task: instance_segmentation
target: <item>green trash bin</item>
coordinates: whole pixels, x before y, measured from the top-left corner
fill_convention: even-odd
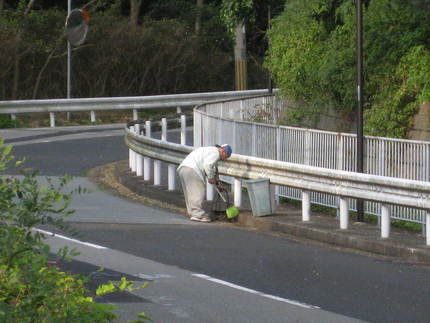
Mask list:
[[[263,178],[259,178],[261,179],[243,180],[244,185],[247,189],[250,201],[253,216],[262,216],[269,215],[273,214],[272,198],[270,192],[270,184],[269,179]]]

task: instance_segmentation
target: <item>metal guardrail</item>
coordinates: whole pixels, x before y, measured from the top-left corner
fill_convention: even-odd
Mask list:
[[[302,204],[302,215],[303,221],[310,221],[310,206],[309,191],[329,193],[340,197],[340,228],[345,230],[348,226],[348,198],[357,198],[382,203],[383,210],[381,218],[381,237],[388,238],[390,233],[390,205],[399,205],[419,208],[427,211],[426,222],[430,224],[430,182],[419,181],[343,171],[291,163],[241,155],[234,154],[226,161],[219,162],[219,174],[243,179],[268,178],[272,184],[298,188],[302,190],[303,195]],[[136,134],[126,127],[125,141],[128,147],[138,154],[175,165],[179,164],[193,148]],[[426,228],[426,243],[430,246],[430,226]]]
[[[268,93],[265,88],[260,90],[233,91],[196,93],[186,94],[161,95],[134,97],[87,98],[65,99],[33,100],[0,101],[0,114],[11,114],[14,119],[16,114],[27,113],[50,113],[51,127],[55,127],[55,112],[66,112],[91,111],[91,122],[95,122],[95,111],[110,110],[133,110],[133,120],[138,119],[137,112],[138,109],[160,108],[169,108],[193,106],[209,101],[235,98],[253,96]]]

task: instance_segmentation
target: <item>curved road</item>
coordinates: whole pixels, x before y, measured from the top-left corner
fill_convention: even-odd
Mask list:
[[[26,157],[26,167],[39,168],[41,175],[56,177],[66,173],[75,176],[73,184],[91,188],[93,193],[75,198],[73,205],[77,212],[70,220],[81,233],[77,241],[61,236],[52,237],[48,240],[54,250],[66,244],[80,250],[81,254],[68,268],[77,272],[92,273],[99,265],[108,269],[96,278],[118,280],[122,274],[139,281],[151,281],[145,289],[102,300],[120,305],[119,313],[123,320],[135,318],[136,313],[144,311],[156,322],[355,322],[359,321],[378,322],[428,322],[430,297],[430,270],[426,268],[337,250],[307,243],[296,242],[281,236],[273,236],[217,224],[203,224],[190,222],[181,215],[143,206],[110,194],[91,184],[84,175],[89,168],[128,158],[128,151],[124,145],[122,127],[110,127],[25,130],[1,130],[0,135],[15,146],[14,153],[18,158]],[[9,170],[7,174],[16,175],[16,170]],[[173,140],[176,135],[173,131],[169,135]]]

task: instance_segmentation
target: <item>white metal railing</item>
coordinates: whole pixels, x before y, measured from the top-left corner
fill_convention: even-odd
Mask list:
[[[280,113],[284,108],[281,102],[275,97],[266,95],[258,97],[226,102],[215,102],[205,104],[194,110],[194,146],[206,146],[222,142],[226,142],[233,146],[233,151],[243,155],[266,158],[299,164],[348,171],[355,171],[356,167],[356,137],[352,134],[332,132],[251,122],[257,120],[276,122]],[[430,181],[430,142],[365,136],[365,170],[370,174],[424,181]],[[392,211],[393,218],[425,224],[425,211],[397,206]],[[335,196],[312,191],[311,196],[311,202],[318,204],[339,209],[339,199]],[[278,187],[276,191],[278,196],[301,200],[301,191],[291,187]],[[381,205],[373,202],[365,202],[365,213],[381,216]],[[351,200],[349,204],[351,210],[355,210],[355,200]]]
[[[349,198],[360,199],[381,203],[382,207],[381,224],[381,238],[390,238],[390,218],[392,205],[405,206],[423,209],[426,213],[426,222],[430,223],[430,183],[421,181],[350,172],[341,170],[331,169],[242,155],[235,153],[228,160],[219,162],[219,171],[221,175],[230,176],[236,179],[234,187],[235,204],[240,207],[241,195],[241,185],[239,179],[268,178],[272,184],[300,189],[302,194],[302,221],[310,221],[310,192],[324,192],[339,197],[340,203],[340,212],[339,223],[340,229],[347,229],[349,225],[349,217],[348,210]],[[168,181],[169,189],[174,189],[173,181],[175,176],[174,170],[194,147],[185,146],[185,140],[178,144],[167,142],[165,137],[167,123],[162,121],[162,140],[151,138],[150,123],[146,123],[147,128],[145,135],[141,134],[137,125],[126,129],[125,141],[130,150],[130,168],[139,174],[138,170],[152,165],[152,161],[163,161],[169,163]],[[154,185],[159,185],[160,168],[154,168]],[[430,226],[427,226],[426,237],[426,244],[430,246]],[[185,136],[185,130],[181,136]]]
[[[90,111],[91,118],[91,122],[96,122],[96,111],[107,110],[133,110],[133,120],[138,119],[138,110],[152,108],[169,108],[193,106],[209,101],[235,98],[259,95],[267,92],[267,90],[230,91],[166,95],[161,95],[134,97],[119,97],[97,98],[61,99],[37,100],[0,101],[0,114],[10,114],[13,120],[17,114],[28,113],[40,113],[44,112],[50,114],[50,126],[55,128],[55,112],[65,112]]]

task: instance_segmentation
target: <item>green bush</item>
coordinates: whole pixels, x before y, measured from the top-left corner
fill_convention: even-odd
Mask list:
[[[60,271],[58,267],[48,265],[49,246],[44,242],[44,235],[33,228],[38,225],[50,224],[65,230],[69,228],[63,219],[73,213],[69,208],[72,196],[87,191],[80,188],[68,190],[67,186],[71,179],[68,175],[55,183],[49,180],[47,184],[42,186],[38,183],[35,172],[24,172],[24,177],[8,177],[4,175],[0,177],[0,322],[11,323],[19,322],[24,323],[40,322],[44,323],[83,322],[112,322],[116,317],[113,305],[96,303],[84,286],[86,279]],[[0,138],[0,171],[4,171],[14,160],[11,154],[12,146],[5,146],[4,141]],[[101,295],[118,290],[133,290],[132,282],[127,282],[124,277],[118,287],[110,283],[99,288],[96,295]],[[74,255],[75,251],[64,248],[59,251],[58,256],[63,259]],[[136,323],[148,318],[141,313]]]
[[[18,127],[19,123],[17,122],[19,121],[13,120],[9,117],[10,116],[0,115],[0,129],[7,128],[14,128]]]
[[[309,126],[316,123],[322,111],[333,110],[342,116],[355,116],[356,102],[356,17],[355,2],[347,0],[292,0],[287,2],[284,12],[274,20],[272,29],[269,33],[270,46],[265,64],[270,70],[282,93],[299,104],[301,109],[287,116],[287,122],[295,124],[311,120]],[[428,37],[430,12],[414,8],[409,1],[399,0],[370,0],[364,8],[364,43],[365,87],[364,92],[367,111],[365,115],[366,133],[376,135],[403,137],[411,123],[411,118],[415,112],[418,104],[428,99],[429,78],[427,72],[430,41]]]
[[[385,134],[391,137],[401,138],[405,138],[407,134],[407,130],[412,126],[413,117],[417,112],[419,104],[430,101],[430,51],[421,45],[412,48],[400,61],[395,71],[392,75],[388,75],[384,81],[386,87],[382,89],[380,93],[376,94],[374,102],[370,109],[365,112],[365,129],[368,134],[373,135]]]

